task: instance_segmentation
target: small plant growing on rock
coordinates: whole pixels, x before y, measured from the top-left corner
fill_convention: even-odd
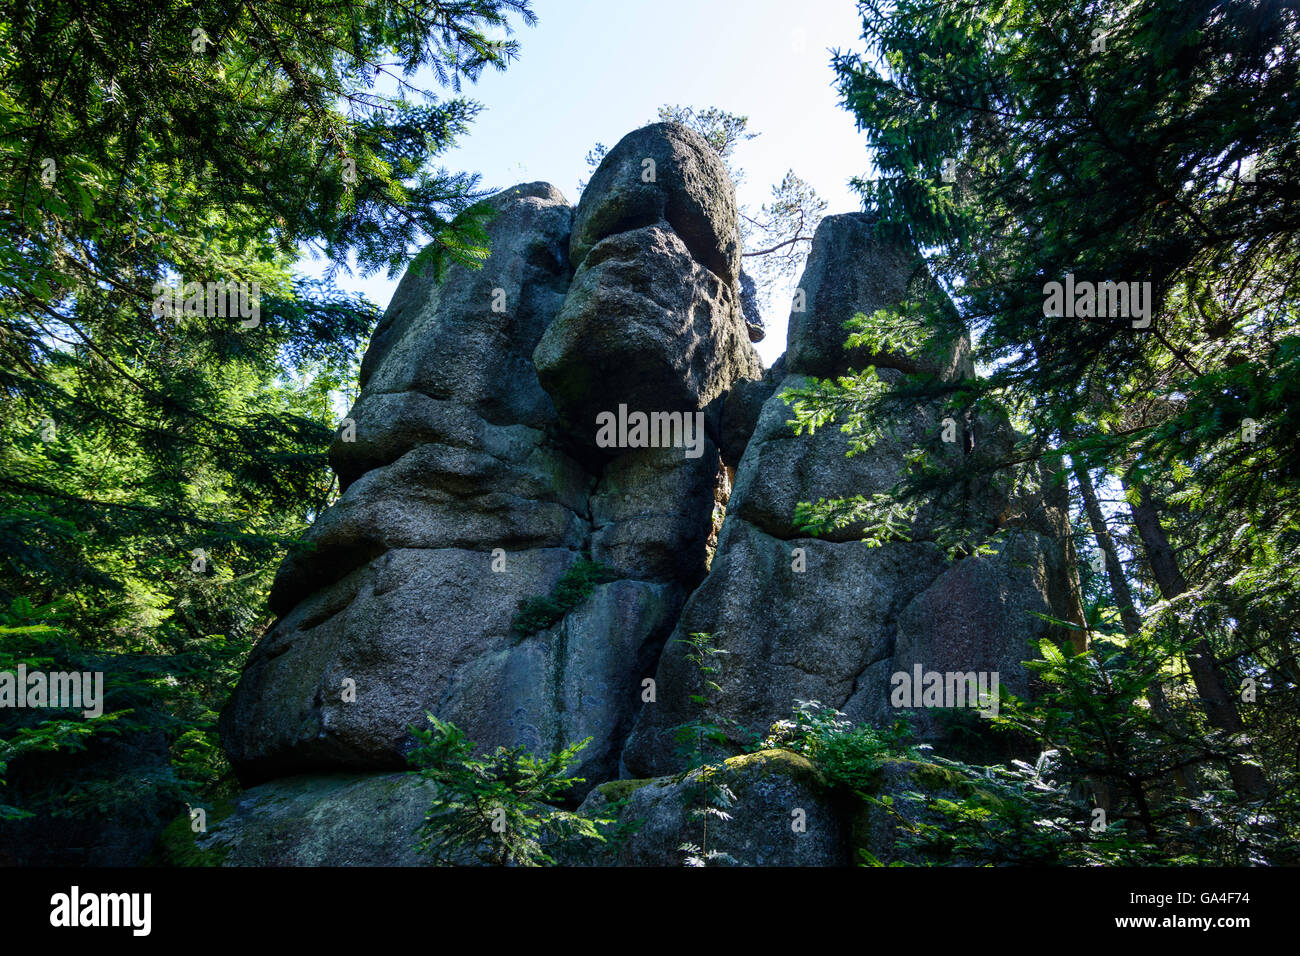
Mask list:
[[[556,584],[551,595],[528,598],[512,621],[512,630],[526,636],[546,629],[556,624],[585,601],[598,584],[606,583],[617,579],[617,573],[612,569],[585,556],[568,568]]]
[[[612,818],[584,817],[555,805],[563,793],[584,779],[565,775],[590,738],[538,759],[520,747],[500,748],[482,757],[474,756],[476,747],[457,726],[429,715],[432,730],[412,729],[419,743],[409,758],[423,777],[437,783],[438,793],[418,833],[418,849],[445,865],[464,864],[474,858],[493,865],[541,866],[557,863],[551,853],[564,844],[605,841],[600,828],[614,824]]]
[[[693,633],[678,641],[686,646],[685,658],[697,669],[702,681],[701,692],[690,695],[690,700],[699,707],[701,716],[677,727],[675,737],[688,762],[688,770],[682,777],[696,785],[690,789],[692,798],[698,798],[701,803],[690,811],[691,818],[700,821],[701,839],[699,844],[683,843],[677,848],[684,853],[686,866],[705,866],[711,863],[736,863],[730,854],[708,847],[708,823],[711,818],[724,822],[732,818],[728,810],[735,804],[735,795],[722,777],[722,765],[709,763],[706,751],[707,742],[724,746],[728,741],[726,728],[709,720],[709,691],[722,694],[722,688],[713,678],[722,670],[716,659],[729,652],[713,646],[711,634]]]
[[[854,726],[845,714],[816,700],[796,700],[792,719],[779,721],[771,729],[763,747],[783,747],[802,754],[813,761],[833,785],[855,790],[866,786],[886,759],[892,757],[913,757],[916,753],[906,746],[910,733],[902,720],[889,729],[879,729],[863,724]]]

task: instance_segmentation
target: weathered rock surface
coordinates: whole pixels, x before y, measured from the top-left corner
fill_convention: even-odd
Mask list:
[[[683,599],[677,585],[624,580],[598,586],[586,603],[551,628],[480,655],[456,671],[435,711],[464,730],[470,739],[508,746],[524,746],[535,754],[547,754],[591,737],[571,775],[586,778],[579,793],[617,774],[620,746],[631,725],[642,679],[650,675]]]
[[[611,776],[640,699],[639,684],[652,670],[686,595],[704,575],[718,473],[716,408],[735,378],[761,372],[740,315],[735,277],[725,269],[737,233],[725,170],[695,133],[661,125],[633,138],[658,150],[652,221],[639,229],[630,225],[648,196],[608,174],[587,189],[581,234],[594,242],[574,278],[569,271],[571,208],[547,183],[525,184],[491,198],[490,255],[480,271],[453,266],[440,284],[412,268],[375,333],[363,365],[363,389],[330,451],[345,490],[282,564],[270,598],[279,620],[254,651],[220,722],[224,745],[241,779],[249,783],[321,769],[401,769],[426,712],[453,720],[484,748],[521,745],[544,752],[590,735],[582,771],[593,783]],[[585,378],[579,402],[613,412],[621,402],[656,411],[709,412],[711,425],[692,447],[607,449],[599,458],[586,453],[595,430],[570,426],[575,405],[563,374],[542,373],[532,363],[549,349]],[[623,579],[603,586],[553,628],[525,637],[511,623],[528,599],[547,596],[584,551]]]
[[[223,743],[242,780],[256,782],[276,776],[332,768],[402,768],[411,743],[408,726],[424,726],[426,713],[436,713],[456,672],[478,657],[507,649],[512,644],[511,622],[524,596],[548,594],[578,554],[566,549],[538,549],[506,554],[506,571],[493,572],[490,552],[448,548],[391,550],[297,605],[254,650],[221,721]],[[349,701],[345,681],[355,682],[355,699]]]
[[[390,549],[450,547],[472,549],[580,548],[587,534],[586,499],[593,480],[579,465],[545,439],[544,433],[523,426],[493,426],[483,423],[478,440],[467,447],[431,442],[415,446],[396,461],[363,474],[315,523],[279,570],[271,600],[273,611],[285,613],[308,593]]]
[[[595,443],[596,415],[625,403],[631,410],[677,412],[701,411],[739,378],[758,378],[762,368],[746,333],[734,284],[717,276],[695,260],[677,233],[656,224],[605,238],[592,249],[577,272],[561,310],[534,351],[537,372],[566,425],[579,440]]]
[[[1037,615],[1077,616],[1064,487],[1033,465],[996,478],[980,456],[1005,457],[1016,437],[1004,415],[962,417],[956,442],[942,442],[939,406],[903,406],[871,448],[853,456],[838,422],[796,437],[782,391],[872,363],[887,383],[917,372],[952,381],[972,374],[964,336],[928,356],[844,351],[846,319],[938,291],[914,254],[879,237],[866,214],[827,217],[819,228],[800,287],[806,308],[791,315],[789,351],[765,374],[752,345],[764,331],[741,262],[734,193],[723,164],[699,135],[674,124],[655,124],[624,137],[596,171],[576,212],[546,183],[525,184],[492,198],[491,254],[480,271],[452,267],[441,283],[412,268],[379,324],[362,366],[362,391],[329,452],[343,491],[281,566],[270,602],[279,619],[253,652],[220,722],[223,744],[242,781],[257,785],[203,844],[229,862],[302,864],[416,862],[412,845],[432,792],[402,767],[428,712],[455,723],[483,748],[522,746],[540,755],[591,737],[574,772],[588,780],[571,795],[592,810],[623,794],[619,819],[645,823],[606,863],[677,865],[693,833],[700,777],[662,778],[684,766],[674,731],[697,718],[722,725],[730,739],[718,759],[750,746],[800,700],[817,700],[870,723],[893,723],[889,677],[898,670],[995,671],[1010,692],[1031,689],[1023,664],[1039,638],[1067,639]],[[807,760],[785,750],[729,759],[719,772],[737,796],[737,813],[711,830],[710,846],[751,865],[836,865],[855,862],[858,845],[887,860],[891,836],[828,788]],[[799,502],[890,494],[917,448],[964,477],[953,492],[931,498],[881,547],[868,546],[858,525],[811,538],[793,518]],[[702,415],[694,448],[597,444],[597,414],[632,412]],[[552,626],[527,635],[512,628],[528,599],[550,595],[585,553],[615,572]],[[995,545],[993,554],[952,561],[935,539],[955,522]],[[715,688],[706,688],[682,641],[699,633],[723,650]],[[917,730],[942,745],[944,723],[923,712]]]
[[[917,406],[885,425],[883,435],[867,450],[848,457],[851,442],[836,422],[811,434],[796,435],[788,423],[793,414],[781,395],[784,390],[806,386],[811,380],[790,374],[776,388],[765,403],[745,454],[737,469],[736,488],[730,512],[780,538],[803,534],[793,519],[795,503],[888,493],[904,476],[906,454],[927,444],[937,464],[957,467],[964,457],[961,444],[941,442],[942,421],[936,409]],[[966,509],[966,503],[955,493],[948,500],[923,504],[909,530],[914,541],[929,537],[936,510],[952,517],[953,511]],[[864,525],[856,523],[824,532],[825,540],[849,541],[861,539]],[[967,515],[968,521],[981,521],[992,531],[995,509]],[[888,381],[902,374],[883,369],[879,375]]]
[[[187,816],[177,821],[163,838],[160,856],[164,864],[188,866],[319,866],[428,866],[431,860],[416,851],[417,832],[432,804],[437,787],[413,773],[384,774],[327,774],[298,776],[255,787],[240,794],[232,804],[209,812],[206,833],[192,834]]]
[[[860,542],[833,542],[808,538],[778,539],[729,514],[708,576],[686,604],[677,628],[661,656],[656,677],[657,701],[644,704],[623,756],[627,773],[640,778],[680,768],[673,729],[703,714],[691,697],[704,692],[710,699],[708,717],[722,717],[733,726],[733,744],[748,743],[740,728],[761,735],[774,721],[789,716],[795,700],[817,700],[840,707],[854,693],[856,676],[876,661],[891,658],[894,618],[913,592],[936,578],[946,565],[941,550],[931,543],[897,543],[874,549]],[[716,662],[722,673],[713,676],[721,691],[707,693],[681,639],[693,633],[707,633],[727,654]]]
[[[936,290],[919,256],[901,245],[880,239],[874,231],[874,217],[866,212],[826,216],[819,224],[798,290],[803,292],[803,309],[793,308],[789,319],[786,358],[788,372],[826,378],[871,364],[911,372],[927,372],[946,379],[972,375],[968,342],[963,336],[933,356],[871,354],[862,349],[846,350],[844,345],[849,333],[843,324],[860,312],[869,316],[879,309],[893,307]]]
[[[731,866],[840,866],[849,864],[849,820],[833,799],[824,779],[806,758],[786,750],[769,750],[729,759],[704,780],[698,769],[680,779],[672,777],[620,782],[592,791],[580,810],[587,813],[608,812],[612,799],[627,799],[616,817],[622,823],[641,823],[622,844],[600,861],[606,865],[651,866],[683,866],[682,843],[701,844],[700,822],[691,811],[719,802],[707,792],[710,785],[725,785],[735,797],[729,821],[709,817],[706,850],[727,854]]]
[[[576,270],[563,305],[532,354],[536,369],[566,428],[578,441],[594,445],[597,415],[625,404],[634,411],[693,412],[705,409],[738,379],[758,378],[762,371],[742,306],[739,233],[733,187],[723,163],[703,138],[681,125],[660,123],[632,132],[607,153],[584,192],[573,221],[570,259]]]
[[[765,403],[776,391],[784,377],[779,368],[784,369],[779,361],[777,366],[766,370],[761,379],[742,379],[737,381],[727,393],[721,411],[719,448],[725,463],[733,469],[738,466],[757,426]]]
[[[574,218],[570,257],[574,269],[581,266],[601,239],[665,222],[682,240],[694,258],[728,285],[737,281],[740,274],[740,238],[734,186],[719,156],[698,133],[677,123],[655,123],[629,133],[607,153],[587,185]]]
[[[627,577],[675,580],[694,588],[705,574],[705,546],[709,531],[719,464],[718,450],[708,438],[703,436],[703,453],[696,459],[684,458],[680,448],[632,450],[608,463],[590,500],[593,558]]]
[[[900,300],[914,281],[914,259],[877,241],[865,217],[846,216],[818,231],[802,286],[809,290],[809,319],[792,330],[785,378],[738,386],[722,409],[723,450],[744,447],[710,574],[688,601],[659,662],[656,701],[644,703],[623,755],[624,773],[642,778],[681,769],[674,729],[693,719],[708,719],[725,726],[734,751],[790,713],[797,700],[816,700],[876,724],[892,724],[888,678],[903,663],[926,653],[936,660],[926,667],[966,672],[1007,668],[1008,690],[1023,692],[1030,637],[1044,633],[1034,612],[1073,617],[1064,514],[1051,505],[1032,481],[1020,481],[1013,507],[1009,483],[978,472],[973,439],[1007,442],[1010,435],[1005,420],[959,424],[960,441],[942,442],[940,411],[917,404],[882,425],[882,434],[868,449],[848,458],[851,443],[836,423],[796,436],[782,391],[807,384],[803,371],[825,374],[846,369],[845,359],[824,362],[843,338],[842,319]],[[793,517],[799,502],[889,494],[904,476],[907,456],[920,447],[929,447],[935,463],[969,474],[952,493],[921,503],[913,520],[902,525],[906,538],[871,547],[860,540],[865,529],[856,523],[809,538]],[[986,536],[1021,522],[1055,526],[1064,537],[1032,536],[1033,548],[1007,551],[1007,560],[969,559],[953,567],[933,538],[940,517]],[[707,692],[683,642],[691,634],[706,634],[722,654],[715,689]],[[880,363],[879,378],[893,384],[922,364],[908,356],[865,356]],[[962,374],[964,343],[958,342],[933,374]],[[753,398],[767,394],[751,433],[746,435]],[[1035,567],[1033,573],[1016,568],[1013,551]],[[938,730],[927,722],[921,732],[936,739]],[[692,697],[707,696],[706,714]]]
[[[1018,531],[996,545],[996,554],[971,556],[955,563],[910,601],[897,617],[897,634],[890,668],[864,675],[855,694],[842,708],[851,719],[883,725],[900,715],[890,704],[889,675],[896,673],[914,674],[914,667],[941,673],[998,673],[1000,688],[1023,698],[1030,691],[1030,675],[1022,662],[1038,658],[1037,643],[1045,637],[1064,644],[1070,635],[1039,615],[1055,616],[1054,609],[1068,607],[1067,597],[1054,592],[1068,577],[1060,544],[1031,531]],[[916,707],[905,710],[918,740],[943,739],[943,715],[930,708]]]
[[[532,368],[531,352],[560,307],[571,276],[567,252],[573,211],[562,195],[547,183],[529,183],[506,190],[487,201],[497,214],[488,226],[491,253],[480,270],[454,264],[440,285],[432,274],[414,267],[407,272],[374,334],[362,364],[361,383],[368,394],[415,392],[471,408],[490,422],[541,426],[553,419],[550,403]],[[353,414],[360,430],[382,431],[384,419],[363,419]]]

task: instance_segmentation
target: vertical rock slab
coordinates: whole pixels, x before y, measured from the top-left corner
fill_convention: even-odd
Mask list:
[[[1045,618],[1058,616],[1069,597],[1056,593],[1060,582],[1069,579],[1061,544],[1032,531],[1018,531],[998,543],[995,554],[970,556],[953,564],[905,606],[896,618],[897,634],[889,667],[869,671],[860,678],[856,692],[843,708],[851,719],[882,725],[905,715],[919,740],[943,741],[951,714],[924,705],[917,692],[910,707],[893,707],[893,675],[906,673],[913,688],[916,669],[946,675],[970,675],[990,675],[997,674],[999,687],[1022,698],[1030,692],[1031,677],[1023,662],[1038,657],[1037,643],[1045,638],[1064,644],[1071,636]],[[968,688],[965,676],[956,682]]]
[[[620,748],[631,726],[642,677],[652,672],[665,636],[675,620],[683,598],[679,585],[622,580],[598,586],[588,600],[552,628],[508,641],[456,671],[443,698],[431,710],[460,727],[472,740],[510,746],[523,746],[536,755],[553,753],[571,744],[590,738],[570,774],[585,779],[578,793],[617,775]]]
[[[975,474],[924,502],[899,536],[873,548],[862,541],[863,525],[851,524],[811,539],[794,519],[800,502],[886,495],[904,477],[907,455],[924,445],[958,474],[973,460],[970,442],[939,443],[942,420],[937,408],[918,405],[881,424],[883,434],[870,448],[849,458],[850,442],[836,424],[796,436],[782,391],[821,377],[875,364],[882,379],[895,383],[907,373],[953,378],[969,373],[965,339],[960,338],[936,356],[850,354],[843,349],[843,322],[855,314],[895,306],[926,280],[914,255],[879,240],[867,215],[829,216],[819,228],[803,279],[808,311],[792,315],[784,379],[740,386],[723,407],[724,450],[740,455],[732,496],[708,577],[689,599],[655,673],[657,698],[643,705],[623,756],[624,774],[641,778],[682,769],[675,731],[693,719],[723,726],[732,749],[744,747],[790,713],[797,700],[815,700],[878,723],[889,723],[889,675],[901,660],[927,655],[965,671],[995,666],[1007,668],[1015,690],[1024,690],[1023,650],[1037,630],[1033,611],[1069,618],[1068,535],[1063,516],[1032,486],[1011,503],[1010,484]],[[1062,538],[1034,534],[1030,558],[1038,571],[1023,574],[1008,561],[969,559],[953,567],[933,537],[939,520],[956,521],[985,537],[1020,519],[1061,529]],[[721,669],[707,690],[684,642],[692,634],[705,634],[724,654],[710,661]],[[1001,422],[975,422],[969,431],[989,442],[1006,430]],[[754,400],[763,401],[755,422]]]
[[[605,467],[590,500],[593,558],[627,577],[676,581],[693,589],[705,575],[706,542],[710,529],[720,457],[712,442],[705,437],[703,452],[697,459],[685,458],[681,449],[672,448],[632,450],[612,460]]]
[[[961,336],[932,355],[872,354],[863,349],[845,350],[848,333],[843,324],[859,313],[870,314],[926,295],[944,299],[918,254],[899,243],[887,241],[877,234],[875,216],[869,213],[850,213],[824,217],[818,226],[789,320],[786,366],[790,372],[825,378],[870,365],[910,372],[926,372],[947,379],[971,376],[968,340]]]
[[[817,700],[839,707],[854,694],[857,675],[878,661],[893,657],[894,619],[914,590],[940,575],[946,563],[940,549],[928,542],[890,544],[876,549],[859,542],[831,542],[808,538],[781,539],[768,535],[747,522],[728,515],[709,574],[689,600],[659,662],[655,678],[656,700],[643,705],[623,756],[625,774],[638,778],[679,770],[683,765],[676,730],[690,721],[702,719],[725,726],[737,748],[763,735],[776,720],[788,717],[795,700]],[[727,654],[710,662],[721,669],[711,677],[719,689],[707,689],[681,641],[695,633],[705,633]],[[694,699],[698,694],[709,699],[704,708]]]

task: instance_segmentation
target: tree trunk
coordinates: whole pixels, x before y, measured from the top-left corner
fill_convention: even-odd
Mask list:
[[[1138,637],[1141,630],[1141,621],[1136,609],[1119,557],[1118,552],[1105,520],[1091,477],[1086,468],[1076,464],[1074,471],[1091,529],[1103,556],[1111,591],[1119,612],[1125,633],[1131,639]]]
[[[1089,470],[1076,462],[1073,469],[1093,535],[1103,555],[1111,592],[1119,612],[1124,632],[1131,642],[1139,641],[1141,636],[1141,621],[1113,538],[1110,532]],[[1161,683],[1157,678],[1148,686],[1147,693],[1152,712],[1159,722],[1167,728],[1174,726],[1168,703]],[[1174,785],[1185,794],[1194,795],[1200,790],[1183,769],[1178,767],[1172,774]]]
[[[1132,515],[1158,587],[1163,597],[1168,601],[1187,591],[1187,583],[1177,563],[1177,558],[1160,521],[1158,511],[1147,488],[1129,476],[1123,484],[1137,493],[1139,503],[1131,506]],[[1235,736],[1243,736],[1245,729],[1236,706],[1235,698],[1228,690],[1224,676],[1217,664],[1207,641],[1202,637],[1187,654],[1187,660],[1198,694],[1204,703],[1209,721],[1217,729]],[[1259,799],[1267,793],[1268,785],[1260,767],[1232,758],[1229,762],[1229,770],[1233,784],[1239,795],[1251,799]]]

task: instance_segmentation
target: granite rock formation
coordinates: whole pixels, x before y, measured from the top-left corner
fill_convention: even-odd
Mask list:
[[[393,827],[410,830],[423,785],[398,776],[427,713],[455,722],[481,747],[522,746],[541,754],[589,737],[578,768],[589,810],[625,790],[620,816],[647,824],[609,863],[673,863],[691,825],[683,809],[677,728],[699,716],[700,673],[687,660],[685,638],[702,632],[727,653],[709,717],[731,729],[733,755],[790,713],[795,700],[816,700],[876,725],[897,719],[890,677],[922,665],[927,671],[998,671],[1003,688],[1030,690],[1024,664],[1040,638],[1066,639],[1043,619],[1078,616],[1063,492],[1031,467],[997,480],[974,473],[957,491],[923,502],[901,539],[870,547],[854,525],[814,538],[794,520],[795,505],[824,498],[889,493],[903,474],[906,456],[944,426],[939,408],[920,403],[898,414],[872,449],[848,458],[848,438],[835,426],[795,435],[785,390],[872,363],[887,383],[916,372],[953,381],[972,375],[967,341],[960,336],[927,356],[845,350],[843,321],[935,289],[918,257],[881,237],[865,213],[826,217],[816,232],[782,359],[764,371],[751,343],[764,333],[741,267],[734,188],[704,139],[682,126],[658,123],[629,134],[604,158],[575,210],[547,183],[524,184],[492,197],[491,254],[479,270],[454,266],[441,281],[412,268],[379,324],[362,365],[361,391],[329,453],[343,491],[280,568],[270,602],[279,620],[253,652],[220,724],[224,747],[250,794],[212,842],[233,862],[257,862],[277,789],[296,808],[372,806],[391,793]],[[861,829],[803,759],[778,749],[727,762],[747,818],[718,834],[741,862],[818,866],[853,862],[852,835]],[[607,578],[549,628],[515,628],[528,599],[548,595],[587,557],[605,566]],[[262,852],[264,862],[409,862],[409,855],[372,835],[328,858],[312,824],[300,852]],[[981,449],[1004,448],[1015,438],[1005,418],[988,413],[961,422],[962,440],[938,448],[938,460],[960,472]],[[661,415],[657,440],[602,440],[602,415]],[[991,544],[986,553],[954,560],[935,537],[940,518],[973,529]],[[930,712],[913,714],[920,737],[942,743],[946,728]],[[795,807],[816,823],[792,842],[788,820]],[[342,824],[328,838],[348,841]]]

